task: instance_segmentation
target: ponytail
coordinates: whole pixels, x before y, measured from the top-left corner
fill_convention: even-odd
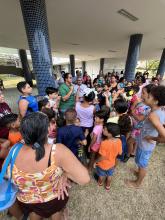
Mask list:
[[[44,157],[45,153],[45,149],[43,144],[39,144],[38,142],[35,142],[32,147],[32,149],[36,151],[36,161],[38,161],[42,159]]]
[[[25,143],[27,146],[32,147],[33,151],[34,149],[36,153],[36,161],[40,161],[45,155],[45,146],[44,146],[47,141],[48,129],[49,122],[48,117],[44,114],[40,112],[35,112],[26,116],[22,119],[21,126],[21,133]]]

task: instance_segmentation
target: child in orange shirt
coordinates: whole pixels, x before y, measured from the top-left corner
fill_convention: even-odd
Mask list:
[[[105,176],[106,178],[106,184],[105,188],[108,190],[110,189],[110,185],[112,176],[114,172],[114,169],[117,156],[122,154],[122,143],[120,139],[118,138],[114,138],[120,134],[120,129],[117,123],[108,123],[104,126],[103,131],[103,135],[105,136],[105,140],[101,142],[101,145],[99,151],[99,156],[97,160],[96,161],[96,170],[98,177],[98,185],[101,186],[103,185],[103,180]]]
[[[18,142],[22,140],[22,138],[21,134],[19,130],[20,126],[20,120],[17,114],[10,113],[12,114],[5,115],[3,118],[3,124],[7,127],[9,128],[9,132],[8,139],[10,142],[10,147],[11,147],[17,143]]]

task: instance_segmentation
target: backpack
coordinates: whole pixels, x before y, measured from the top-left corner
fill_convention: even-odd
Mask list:
[[[19,152],[23,145],[23,143],[18,143],[12,147],[5,161],[0,174],[0,212],[6,209],[7,209],[13,205],[16,199],[16,195],[18,191],[18,188],[12,182],[12,170],[17,156]],[[9,178],[5,178],[6,173],[9,165],[10,165],[10,174]]]

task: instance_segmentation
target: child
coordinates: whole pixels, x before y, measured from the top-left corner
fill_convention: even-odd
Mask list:
[[[105,105],[105,96],[103,94],[103,89],[104,89],[102,85],[100,84],[98,84],[97,87],[96,92],[97,90],[97,96],[98,104],[100,108],[100,110],[102,106]]]
[[[140,89],[138,85],[134,85],[133,87],[132,85],[132,90],[133,94],[131,99],[130,102],[130,109],[133,109],[139,101],[139,98],[138,93]]]
[[[17,143],[18,142],[22,140],[22,138],[21,134],[19,130],[20,126],[20,120],[17,114],[11,113],[12,114],[5,115],[3,118],[3,124],[7,127],[9,128],[9,132],[8,139],[10,142],[10,147],[11,147]]]
[[[90,155],[90,159],[89,166],[88,167],[90,171],[92,170],[96,155],[98,152],[100,147],[102,136],[103,126],[105,119],[106,115],[105,111],[101,110],[97,112],[96,111],[95,118],[95,124],[94,128],[92,132],[92,137],[91,142],[88,148],[88,151],[92,153]]]
[[[114,108],[117,115],[116,117],[109,118],[108,121],[109,122],[117,123],[119,125],[120,129],[120,136],[122,143],[122,155],[118,157],[121,161],[125,162],[125,158],[127,157],[128,151],[127,141],[130,135],[130,133],[132,129],[132,122],[131,117],[127,114],[128,108],[128,104],[126,100],[122,98],[118,98],[114,103]]]
[[[130,157],[134,157],[136,150],[136,139],[139,135],[143,126],[144,122],[145,119],[150,112],[150,107],[145,105],[142,101],[142,99],[138,98],[137,94],[136,97],[137,98],[132,98],[131,107],[130,105],[131,114],[130,112],[132,120],[133,128],[131,132],[130,138],[128,140],[128,154],[126,158],[125,157],[125,162],[127,162]],[[150,84],[143,88],[143,91],[147,90],[145,91],[148,93],[150,93],[151,89],[155,86],[151,84]]]
[[[54,111],[57,113],[58,113],[58,109],[60,101],[60,98],[62,97],[58,96],[58,89],[51,87],[47,87],[46,90],[47,97],[50,104],[50,106],[53,110]]]
[[[99,156],[97,160],[96,161],[96,170],[98,177],[98,185],[101,186],[103,185],[103,178],[106,177],[106,182],[105,186],[106,190],[109,190],[110,189],[111,179],[114,172],[114,169],[117,156],[122,154],[122,144],[120,139],[115,137],[120,134],[120,130],[118,125],[114,123],[108,123],[104,126],[103,131],[103,135],[105,136],[105,140],[101,142],[100,148],[99,151]]]
[[[118,98],[118,99],[114,101],[114,112],[115,110],[114,114],[115,112],[114,116],[115,115],[114,117],[110,117],[107,121],[108,122],[118,123],[119,117],[124,114],[127,113],[128,109],[128,104],[126,100],[122,98]]]
[[[23,118],[26,115],[32,112],[37,112],[38,110],[38,103],[36,97],[32,96],[32,88],[27,82],[23,81],[17,84],[17,88],[20,93],[22,94],[19,99],[18,102],[20,116]]]
[[[54,111],[53,110],[48,108],[45,108],[41,111],[48,116],[49,121],[48,136],[48,143],[51,144],[55,143],[56,141],[57,132],[56,123],[56,115]]]
[[[165,138],[165,130],[163,126],[164,123],[165,125],[165,114],[163,109],[162,108],[165,104],[165,86],[156,86],[155,88],[154,86],[148,94],[145,86],[142,91],[142,97],[144,101],[144,103],[150,107],[151,111],[148,116],[145,120],[139,136],[137,138],[137,148],[135,161],[138,167],[138,170],[133,170],[133,171],[137,178],[135,181],[130,180],[126,180],[126,184],[129,186],[137,188],[140,186],[146,174],[146,168],[147,170],[149,160],[156,145],[156,142],[154,141],[149,140],[148,137],[149,136],[157,137],[159,135]]]
[[[45,108],[46,108],[50,109],[51,107],[50,108],[50,103],[48,99],[47,98],[43,98],[45,99],[39,101],[38,103],[39,111],[41,111]]]
[[[81,127],[76,126],[75,123],[77,116],[77,114],[75,110],[73,109],[68,109],[65,113],[66,126],[64,126],[60,128],[58,128],[57,133],[57,143],[61,143],[68,147],[74,154],[77,158],[78,157],[78,153],[79,143],[81,140],[81,144],[86,145],[86,141],[85,136]]]

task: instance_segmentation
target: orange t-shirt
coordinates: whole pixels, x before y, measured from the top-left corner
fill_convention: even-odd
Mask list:
[[[18,142],[22,140],[22,137],[20,132],[19,131],[15,132],[13,132],[9,131],[8,141],[9,140],[10,141],[10,145],[11,147],[17,143]]]
[[[97,163],[98,167],[99,167],[104,170],[107,170],[115,166],[115,161],[117,156],[122,154],[122,143],[120,139],[118,138],[110,140],[105,140],[101,142],[101,145],[99,150],[99,154],[104,157],[107,158]]]

